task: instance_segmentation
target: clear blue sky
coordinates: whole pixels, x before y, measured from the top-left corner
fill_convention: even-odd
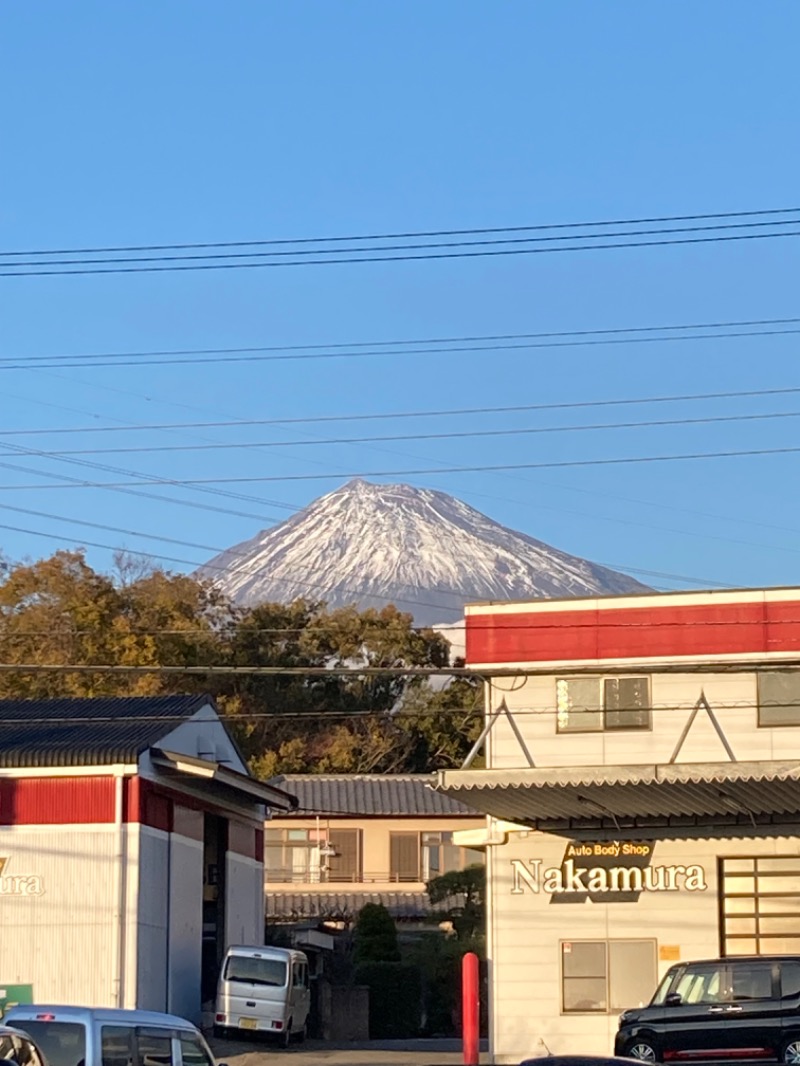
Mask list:
[[[202,2],[11,0],[3,5],[0,44],[3,164],[0,173],[0,245],[4,250],[269,238],[530,224],[798,206],[797,76],[800,9],[795,0],[646,3],[536,2]],[[639,326],[799,315],[800,238],[564,255],[286,269],[99,277],[0,279],[0,356],[294,344]],[[48,371],[0,371],[5,429],[321,415],[576,400],[800,385],[796,335],[721,341],[370,360]],[[800,456],[788,456],[505,474],[434,474],[407,479],[451,492],[510,526],[597,561],[743,585],[800,583],[800,503],[795,489]],[[798,418],[784,421],[441,442],[85,457],[168,478],[314,474],[797,445]],[[47,475],[0,469],[2,523],[53,534],[53,541],[0,529],[0,544],[12,558],[45,556],[57,547],[94,540],[203,562],[209,552],[4,510],[9,505],[222,548],[231,545],[339,483],[336,479],[244,485],[242,492],[278,503],[247,503],[175,489],[166,494],[263,516],[262,521],[89,489],[7,489],[11,485],[52,484],[54,472],[98,481],[111,476],[42,457],[0,456]],[[0,438],[41,450],[208,441],[286,441],[330,434],[323,426],[296,428]],[[615,419],[613,410],[343,426],[350,433],[528,426]],[[674,416],[800,409],[800,396],[673,405]],[[625,412],[630,418],[665,417],[644,406]],[[91,561],[107,567],[110,553],[92,549]]]

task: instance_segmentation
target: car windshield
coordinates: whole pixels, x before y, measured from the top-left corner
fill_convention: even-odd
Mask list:
[[[48,1022],[37,1020],[24,1020],[24,1029],[40,1048],[49,1066],[82,1066],[85,1062],[85,1029],[82,1024],[61,1022]]]
[[[284,987],[287,982],[288,968],[286,962],[274,959],[245,956],[230,956],[227,962],[224,977],[228,980],[275,987]]]
[[[658,987],[651,1001],[650,1005],[655,1006],[663,1005],[670,987],[678,972],[675,967],[667,972]]]

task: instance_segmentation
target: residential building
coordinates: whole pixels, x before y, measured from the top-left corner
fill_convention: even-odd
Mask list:
[[[424,886],[437,875],[485,860],[482,852],[458,846],[453,840],[454,831],[483,828],[486,819],[466,805],[434,791],[432,775],[286,775],[272,779],[270,784],[297,797],[297,810],[276,814],[266,826],[265,869],[267,921],[274,923],[308,922],[350,924],[366,902],[382,902],[398,921],[425,922],[432,912]]]
[[[491,1061],[511,1064],[536,1054],[610,1054],[620,1011],[648,1002],[668,968],[682,961],[730,955],[800,954],[800,588],[664,594],[579,600],[474,605],[466,610],[467,662],[487,677],[486,768],[442,771],[437,784],[442,793],[486,812]],[[771,968],[754,961],[751,989],[771,985]],[[733,1012],[749,1009],[734,987],[720,992]],[[699,1023],[698,1004],[685,1004],[687,1042]],[[726,1029],[732,1058],[755,1052],[740,1048],[735,1023]]]

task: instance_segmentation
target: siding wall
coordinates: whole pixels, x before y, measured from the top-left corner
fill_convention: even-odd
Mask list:
[[[31,984],[39,1001],[64,1001],[68,989],[72,1003],[101,1006],[114,1006],[114,982],[112,973],[114,916],[116,905],[114,869],[117,838],[113,825],[38,825],[32,826],[0,827],[0,858],[7,859],[2,876],[40,876],[42,893],[37,896],[0,894],[0,983]],[[125,930],[129,943],[135,934],[134,914],[129,909],[135,905],[135,881],[129,876],[126,894],[129,908]]]
[[[566,839],[540,833],[512,834],[508,844],[491,850],[492,907],[489,934],[493,1020],[491,1036],[494,1062],[506,1064],[549,1051],[555,1054],[582,1053],[604,1055],[612,1053],[618,1010],[607,1015],[563,1013],[561,998],[561,945],[563,941],[622,939],[656,939],[658,949],[667,948],[672,959],[658,961],[659,978],[673,962],[676,949],[681,960],[719,956],[720,949],[717,882],[717,858],[741,855],[800,855],[800,825],[797,834],[773,839],[753,833],[747,839],[692,839],[656,841],[652,865],[699,864],[705,869],[706,891],[643,892],[637,902],[594,903],[552,903],[550,895],[542,891],[537,894],[524,887],[520,894],[514,894],[512,859],[527,863],[541,858],[543,868],[561,866]],[[655,988],[641,988],[642,999],[648,999]]]

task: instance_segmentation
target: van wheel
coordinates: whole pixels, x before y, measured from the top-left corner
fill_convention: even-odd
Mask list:
[[[226,1034],[226,1029],[220,1025],[214,1024],[213,1029],[213,1036],[218,1039],[225,1038]]]
[[[788,1066],[800,1066],[800,1037],[796,1036],[789,1039],[783,1044],[780,1057],[780,1061]]]
[[[659,1062],[659,1057],[658,1052],[653,1042],[647,1039],[638,1039],[629,1045],[626,1052],[627,1057],[638,1060],[645,1063],[654,1064]],[[800,1057],[796,1062],[800,1065]],[[789,1060],[782,1060],[786,1062]]]
[[[295,1038],[298,1044],[301,1044],[305,1042],[307,1038],[307,1024],[304,1024],[301,1030],[296,1034],[295,1033]]]

